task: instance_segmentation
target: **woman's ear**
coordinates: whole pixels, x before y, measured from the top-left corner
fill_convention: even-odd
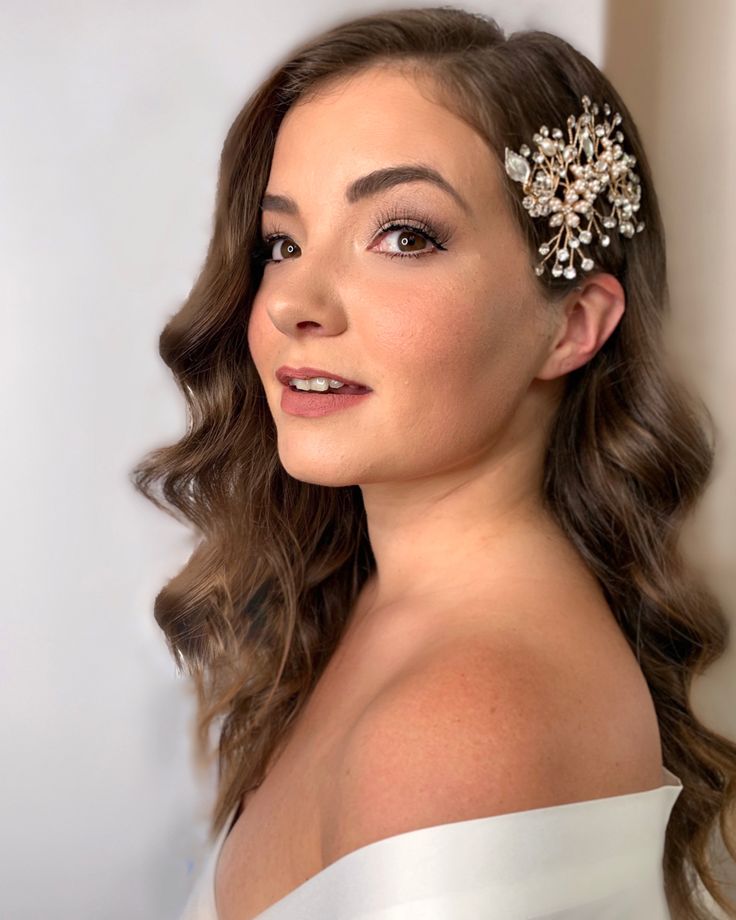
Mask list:
[[[591,277],[575,289],[564,299],[557,323],[553,327],[548,357],[536,375],[537,379],[554,379],[587,363],[596,353],[612,333],[622,316],[625,308],[625,292],[619,281],[612,274],[600,273]]]

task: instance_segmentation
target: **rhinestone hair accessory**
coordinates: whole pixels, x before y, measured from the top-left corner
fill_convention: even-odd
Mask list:
[[[550,274],[572,279],[578,276],[573,257],[578,253],[583,271],[591,271],[595,261],[580,250],[581,245],[593,242],[595,233],[601,246],[609,246],[610,238],[606,230],[617,228],[620,234],[629,238],[644,229],[645,224],[634,218],[640,206],[641,188],[639,176],[633,170],[637,159],[622,150],[624,135],[617,127],[623,120],[618,112],[608,121],[612,109],[606,102],[603,106],[604,122],[596,125],[599,107],[585,94],[581,99],[584,111],[577,118],[572,114],[567,118],[568,138],[566,143],[562,129],[542,126],[532,138],[538,149],[533,154],[525,143],[517,152],[505,148],[505,169],[510,178],[522,184],[525,195],[522,203],[532,218],[549,217],[550,228],[560,227],[557,234],[538,248],[543,258],[535,267],[535,274],[543,275],[546,261],[555,255]],[[593,204],[605,194],[611,208],[606,213],[596,209]],[[588,223],[581,229],[584,219]]]

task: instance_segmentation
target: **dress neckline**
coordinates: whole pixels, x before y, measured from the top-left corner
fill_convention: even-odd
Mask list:
[[[572,813],[593,807],[609,806],[614,809],[629,800],[637,800],[642,803],[665,796],[672,797],[672,804],[684,788],[681,779],[662,764],[662,776],[664,781],[660,786],[647,790],[547,806],[520,811],[439,824],[404,832],[372,842],[343,855],[310,877],[258,914],[252,920],[261,920],[307,890],[320,883],[326,873],[333,873],[341,868],[345,861],[354,859],[385,846],[389,846],[402,837],[440,831],[444,828],[486,824],[520,815],[540,815],[552,812]],[[215,843],[212,857],[212,870],[210,882],[210,894],[214,919],[219,920],[216,910],[215,889],[216,870],[223,844],[239,815],[240,803],[231,811]]]

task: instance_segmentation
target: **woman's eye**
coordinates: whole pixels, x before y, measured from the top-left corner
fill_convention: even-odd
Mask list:
[[[379,234],[382,240],[394,237],[396,249],[377,249],[375,250],[392,258],[416,258],[445,248],[430,228],[422,229],[406,224],[396,223],[379,229]],[[261,239],[261,245],[253,252],[253,259],[262,265],[288,260],[301,253],[300,247],[288,235],[281,233],[274,233]],[[273,257],[278,243],[285,243],[280,249],[280,257]]]
[[[399,248],[385,253],[391,257],[417,257],[432,251],[431,247],[438,249],[443,248],[438,241],[425,231],[408,225],[393,225],[380,231],[386,239],[395,234],[395,245]]]
[[[253,256],[262,263],[279,262],[292,257],[296,252],[298,255],[299,248],[297,244],[287,236],[283,234],[274,234],[263,239],[260,249]],[[275,248],[275,244],[280,243],[288,240],[288,245],[282,246],[282,257],[274,259],[270,257]]]

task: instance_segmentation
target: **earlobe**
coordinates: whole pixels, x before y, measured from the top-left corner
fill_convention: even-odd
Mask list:
[[[554,379],[582,366],[592,359],[617,326],[625,310],[625,292],[619,281],[612,274],[602,273],[591,278],[584,284],[573,289],[560,311],[560,319],[550,344],[550,353],[536,376],[540,379]]]

